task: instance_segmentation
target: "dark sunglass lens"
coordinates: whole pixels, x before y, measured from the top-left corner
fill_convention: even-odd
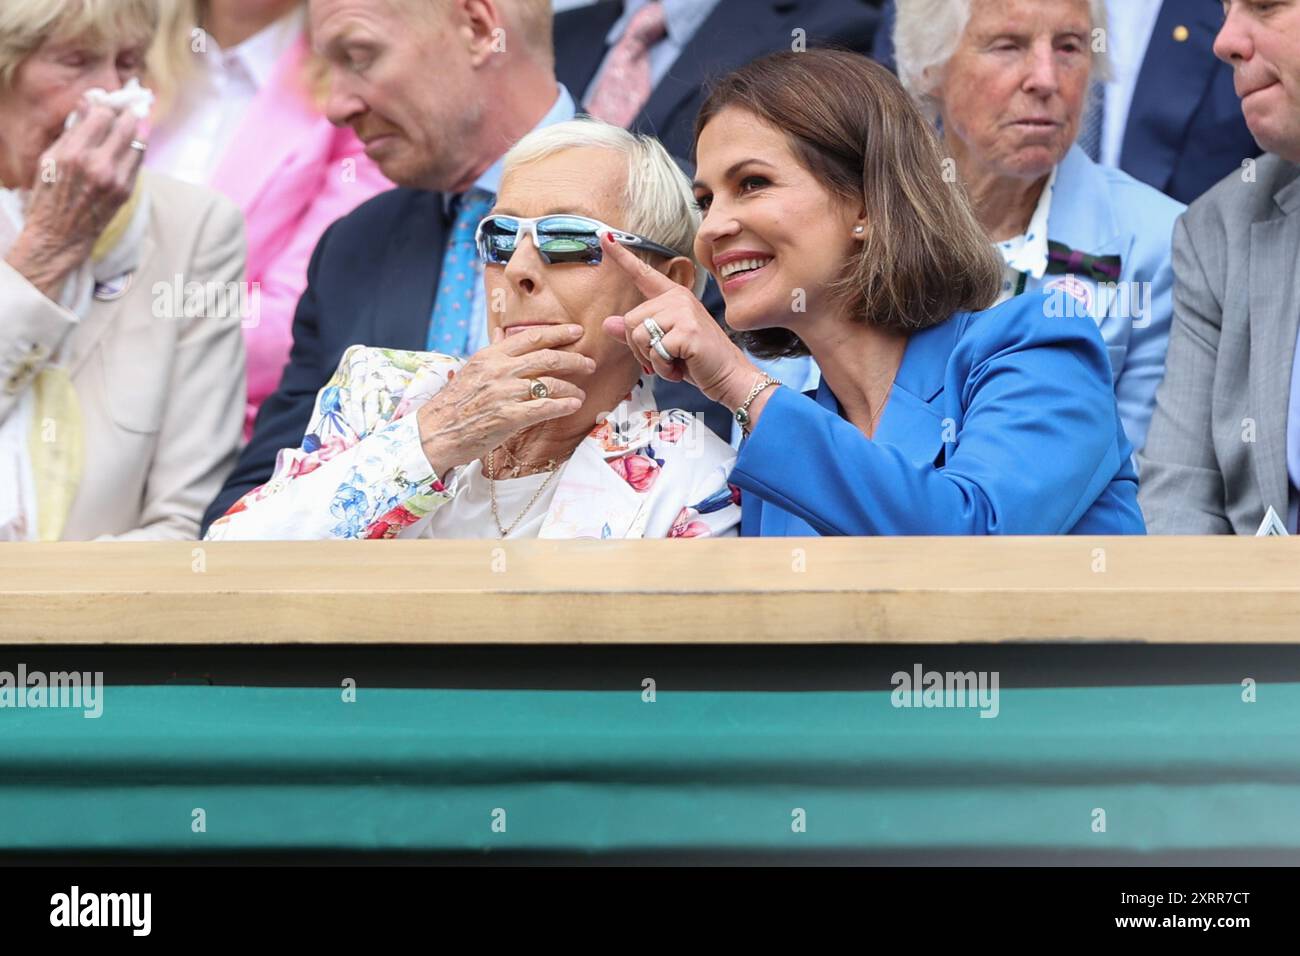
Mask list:
[[[518,226],[517,221],[504,217],[493,217],[484,223],[480,244],[481,251],[488,262],[499,263],[508,262],[515,249]]]
[[[601,260],[599,240],[594,226],[585,220],[569,217],[558,216],[544,218],[538,225],[538,234],[541,246],[540,251],[552,262],[570,263],[574,262],[595,263]]]
[[[591,263],[600,261],[600,251],[599,246],[581,238],[557,236],[558,237],[547,237],[542,240],[541,252],[552,262],[569,263],[576,262]]]

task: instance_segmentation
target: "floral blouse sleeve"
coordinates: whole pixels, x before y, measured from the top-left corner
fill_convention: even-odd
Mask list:
[[[208,529],[207,540],[265,540],[393,537],[452,498],[453,490],[442,486],[422,450],[414,411],[453,378],[462,361],[446,355],[355,346],[344,353],[337,372],[321,392],[300,448],[281,449],[270,481],[245,495]]]

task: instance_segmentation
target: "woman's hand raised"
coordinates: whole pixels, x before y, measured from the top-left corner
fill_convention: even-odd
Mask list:
[[[587,399],[584,390],[559,376],[590,375],[597,369],[594,360],[577,352],[559,350],[578,341],[585,331],[581,325],[567,324],[533,328],[506,338],[497,330],[493,343],[474,354],[449,383],[417,411],[422,449],[440,477],[453,468],[479,459],[523,429],[576,413]],[[536,380],[544,383],[549,394],[547,398],[534,398],[531,391]]]
[[[133,192],[144,153],[130,144],[137,139],[139,120],[129,108],[117,112],[103,105],[83,107],[81,122],[61,135],[42,156],[34,183],[26,184],[32,191],[23,231],[6,258],[12,266],[49,297],[57,300],[65,278],[88,258],[96,241]]]
[[[707,396],[730,410],[742,403],[760,372],[732,341],[691,290],[675,282],[605,235],[600,241],[604,257],[623,269],[647,300],[625,315],[606,318],[603,327],[606,333],[625,342],[643,366],[669,381],[689,381]],[[653,346],[645,321],[651,317],[664,333],[661,345],[674,359],[666,361]]]

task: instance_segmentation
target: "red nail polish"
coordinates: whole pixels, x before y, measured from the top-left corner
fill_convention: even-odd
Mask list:
[[[616,241],[613,231],[606,231],[605,236],[609,242],[613,243]]]
[[[644,373],[649,374],[653,373],[653,367],[642,365]]]

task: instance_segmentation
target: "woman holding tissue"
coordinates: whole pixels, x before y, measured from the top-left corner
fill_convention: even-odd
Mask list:
[[[152,97],[136,82],[158,23],[158,0],[6,0],[0,8],[0,540],[193,539],[204,508],[235,461],[243,418],[244,352],[241,330],[244,243],[241,216],[232,204],[212,193],[139,171],[147,146],[140,129]]]
[[[811,354],[823,373],[817,390],[804,395],[762,373],[698,303],[616,244],[604,241],[604,253],[632,276],[647,302],[607,320],[604,328],[664,378],[687,379],[729,410],[747,435],[729,480],[741,489],[742,535],[1142,534],[1130,445],[1120,428],[1105,346],[1091,318],[1049,318],[1041,294],[1025,294],[995,308],[1001,269],[959,183],[944,179],[944,159],[925,119],[892,74],[861,56],[831,50],[770,54],[718,82],[697,117],[695,197],[703,216],[694,251],[723,291],[727,323],[756,356],[768,358]]]

